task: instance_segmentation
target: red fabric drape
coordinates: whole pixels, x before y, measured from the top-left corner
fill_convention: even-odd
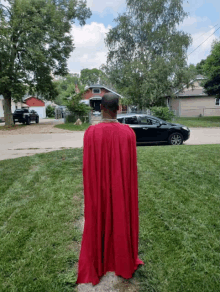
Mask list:
[[[95,285],[99,283],[101,277],[108,271],[114,271],[116,275],[127,279],[131,277],[140,264],[145,264],[138,257],[138,240],[139,228],[138,205],[138,187],[137,166],[136,139],[134,131],[127,125],[116,123],[99,123],[88,128],[84,136],[83,162],[84,194],[84,210],[85,222],[78,267],[78,273],[77,284],[82,283],[91,283]]]

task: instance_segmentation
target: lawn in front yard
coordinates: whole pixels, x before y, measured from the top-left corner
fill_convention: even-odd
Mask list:
[[[184,291],[199,292],[220,291],[220,250],[219,246],[220,230],[220,145],[206,145],[192,146],[182,145],[180,146],[141,146],[137,147],[138,163],[139,205],[139,257],[146,263],[136,271],[134,276],[140,283],[139,291],[170,292]],[[46,291],[51,292],[76,291],[77,262],[80,249],[81,233],[77,226],[77,220],[83,216],[83,183],[82,170],[83,148],[58,151],[21,158],[0,161],[0,227],[0,291]]]
[[[220,127],[220,117],[190,117],[192,118],[186,117],[177,117],[172,121],[169,122],[175,123],[182,124],[190,128],[193,127],[202,127],[206,128],[211,127]],[[66,124],[62,124],[54,126],[61,129],[63,129],[73,131],[84,131],[91,125],[88,123],[84,123],[81,125],[75,125],[72,123],[68,123]]]
[[[56,128],[68,130],[73,131],[84,131],[91,125],[88,123],[82,123],[82,125],[74,125],[74,123],[67,123],[65,124],[60,124],[55,126]]]
[[[203,117],[203,116],[201,117],[179,117],[174,118],[173,123],[177,123],[182,124],[188,127],[220,127],[220,116],[207,117]]]

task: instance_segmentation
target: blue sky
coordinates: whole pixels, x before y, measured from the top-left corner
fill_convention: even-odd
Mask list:
[[[91,18],[86,21],[86,26],[80,27],[77,23],[73,25],[72,32],[75,48],[68,62],[69,71],[78,73],[85,68],[99,68],[102,64],[106,62],[107,50],[104,41],[106,34],[111,28],[115,26],[114,18],[115,18],[126,9],[126,0],[87,0],[88,7],[90,7],[92,14]],[[192,35],[193,41],[192,45],[188,48],[188,55],[204,41],[211,36],[203,45],[188,57],[188,63],[196,64],[207,57],[210,53],[212,42],[216,39],[220,39],[220,28],[214,35],[210,36],[220,26],[220,0],[185,0],[183,5],[184,9],[189,15],[180,26],[179,28]]]

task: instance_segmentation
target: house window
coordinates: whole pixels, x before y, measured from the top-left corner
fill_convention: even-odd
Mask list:
[[[219,107],[220,103],[220,98],[216,98],[215,101],[215,105],[218,105]]]
[[[92,89],[92,92],[96,94],[100,94],[101,93],[101,89],[99,88],[96,88]]]

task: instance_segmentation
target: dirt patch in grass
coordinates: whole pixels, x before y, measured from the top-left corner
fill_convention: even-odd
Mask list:
[[[39,124],[32,123],[29,125],[24,125],[16,124],[12,126],[0,126],[0,135],[14,135],[31,134],[35,134],[62,133],[67,133],[71,132],[71,131],[67,129],[57,128],[54,126],[58,124],[63,124],[63,122],[58,120],[59,121],[55,121],[51,120],[52,121],[40,121]]]

